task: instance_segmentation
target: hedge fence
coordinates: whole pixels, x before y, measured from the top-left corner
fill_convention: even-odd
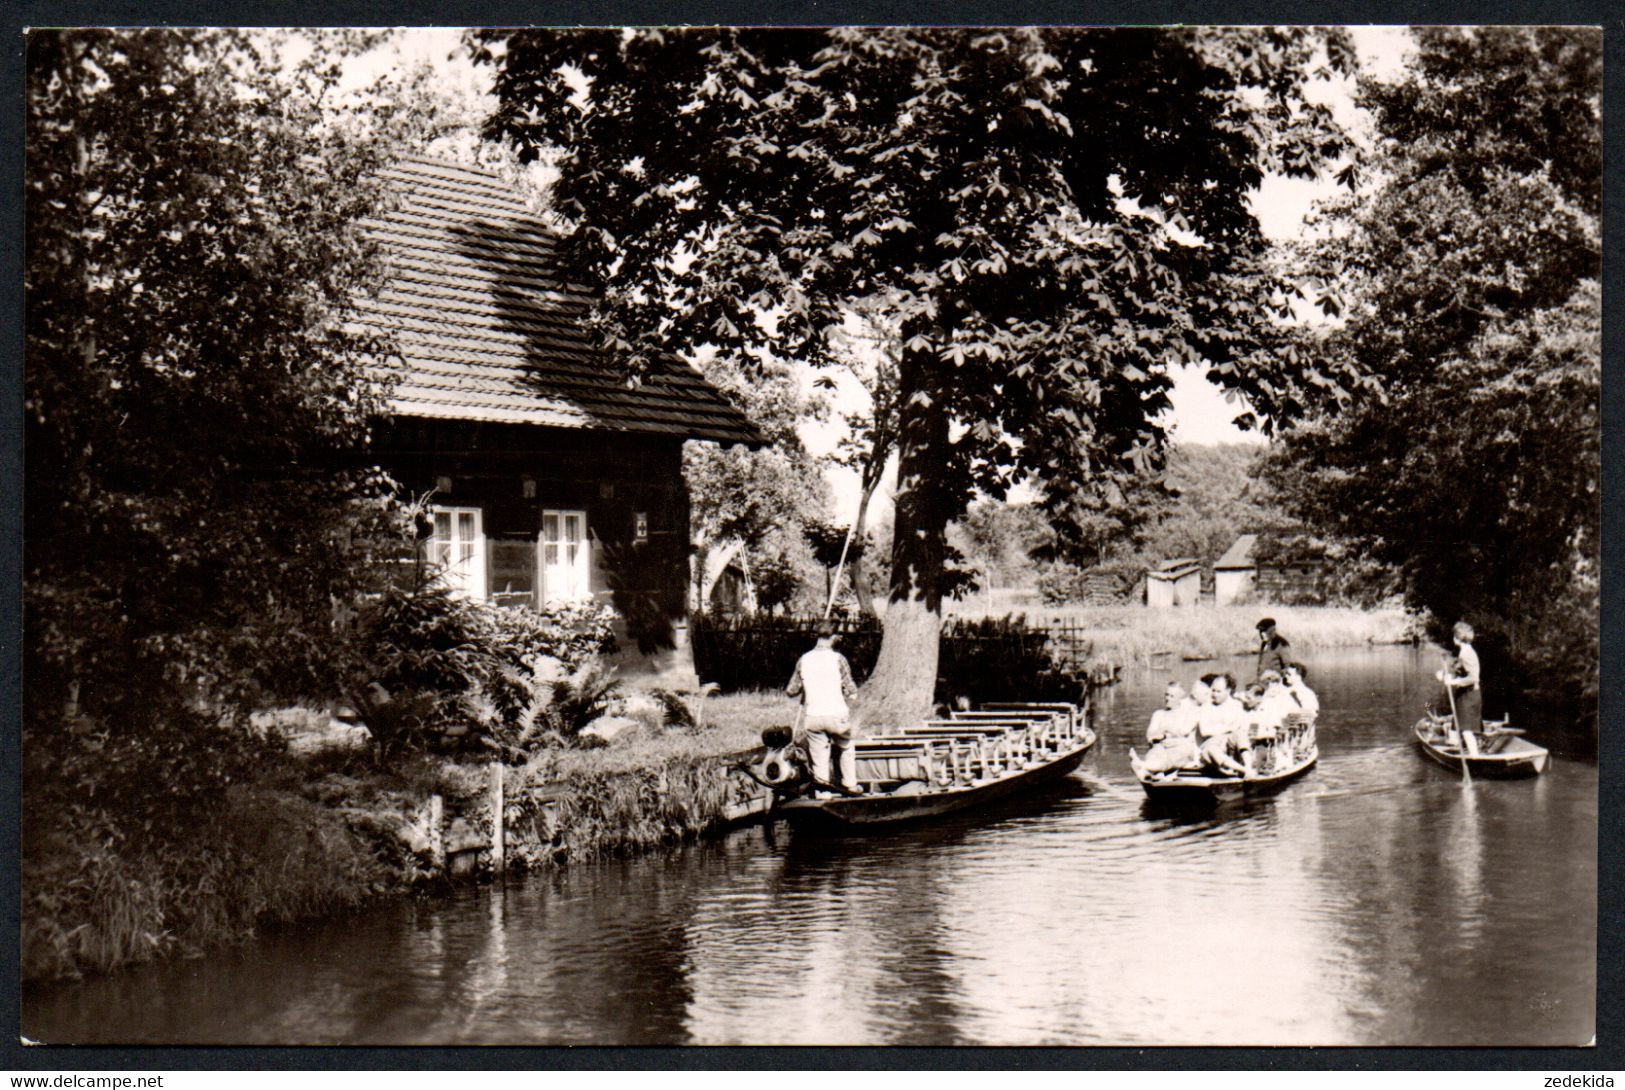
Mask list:
[[[962,696],[978,703],[993,700],[1080,700],[1087,681],[1074,664],[1058,664],[1053,653],[1055,645],[1048,630],[1029,626],[1021,616],[977,619],[949,618],[942,627],[936,700],[947,702]],[[697,671],[704,682],[715,682],[725,692],[780,688],[788,683],[799,657],[813,646],[818,618],[760,615],[748,616],[700,615],[691,619],[690,632]],[[882,636],[879,620],[866,616],[833,619],[840,637],[838,647],[849,660],[856,681],[861,685],[875,668]]]

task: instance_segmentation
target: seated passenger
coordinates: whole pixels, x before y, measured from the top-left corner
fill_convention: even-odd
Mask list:
[[[1194,736],[1199,719],[1201,710],[1211,703],[1209,686],[1206,680],[1200,679],[1193,683],[1191,688],[1181,704],[1181,708],[1190,727],[1190,733]]]
[[[1255,741],[1262,741],[1267,751],[1272,769],[1279,770],[1292,762],[1292,739],[1283,727],[1286,717],[1301,710],[1281,675],[1268,669],[1261,678],[1264,687],[1256,714]]]
[[[1246,712],[1232,694],[1235,680],[1228,674],[1217,674],[1210,685],[1211,700],[1200,714],[1198,729],[1202,757],[1207,765],[1223,774],[1246,776],[1250,770],[1246,763],[1236,761],[1231,755],[1232,750],[1246,754],[1250,752],[1248,748]]]
[[[1164,707],[1153,713],[1147,732],[1147,739],[1152,745],[1145,758],[1144,768],[1152,774],[1169,774],[1185,768],[1200,767],[1200,755],[1192,735],[1195,725],[1194,719],[1184,708],[1185,693],[1176,682],[1170,682],[1165,692]]]
[[[1300,663],[1288,663],[1283,673],[1283,681],[1288,692],[1296,702],[1299,709],[1312,717],[1318,714],[1319,706],[1318,697],[1306,684],[1307,669]]]

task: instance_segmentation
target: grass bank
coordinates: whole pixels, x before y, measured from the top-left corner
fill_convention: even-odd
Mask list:
[[[296,746],[250,783],[233,785],[216,799],[208,822],[144,839],[89,820],[62,820],[26,833],[23,865],[22,976],[30,982],[112,971],[169,956],[190,956],[250,938],[261,930],[363,905],[374,898],[412,891],[439,879],[430,866],[423,829],[430,796],[442,796],[449,825],[461,819],[474,835],[489,834],[489,760],[427,755],[405,757],[381,769],[368,748]],[[780,693],[745,693],[708,699],[699,729],[648,729],[609,749],[545,749],[527,764],[506,768],[509,864],[522,868],[635,852],[695,837],[716,826],[738,795],[721,759],[757,746],[762,726],[792,721],[793,705]]]

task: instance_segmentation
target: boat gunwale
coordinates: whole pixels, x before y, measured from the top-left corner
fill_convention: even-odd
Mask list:
[[[1169,778],[1153,780],[1145,778],[1137,769],[1133,770],[1136,779],[1149,794],[1160,793],[1204,792],[1212,794],[1235,788],[1246,790],[1284,782],[1305,772],[1319,761],[1318,743],[1302,761],[1286,769],[1266,775],[1257,775],[1250,777],[1194,775],[1177,774]]]
[[[1084,756],[1099,740],[1092,728],[1084,728],[1085,732],[1076,736],[1078,745],[1046,755],[1046,759],[1017,768],[1008,768],[998,775],[967,784],[942,785],[932,784],[922,790],[904,795],[895,794],[897,790],[827,798],[798,798],[789,800],[774,807],[772,812],[782,814],[805,814],[817,812],[838,819],[842,810],[870,809],[888,803],[895,803],[900,808],[916,806],[934,799],[948,799],[973,795],[984,790],[1036,776],[1071,758]]]
[[[1542,775],[1550,763],[1550,750],[1521,736],[1510,737],[1506,746],[1496,753],[1464,754],[1460,748],[1447,748],[1431,742],[1423,726],[1430,724],[1430,719],[1424,718],[1416,721],[1412,728],[1413,738],[1424,754],[1446,769],[1459,774],[1464,759],[1469,772],[1476,771],[1488,775],[1498,771],[1518,771],[1528,767],[1530,776]]]

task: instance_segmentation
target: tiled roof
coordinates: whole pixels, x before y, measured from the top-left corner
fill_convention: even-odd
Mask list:
[[[1214,566],[1215,570],[1252,569],[1256,565],[1252,553],[1258,538],[1257,534],[1242,534],[1238,538]]]
[[[499,177],[480,168],[409,157],[385,173],[403,194],[399,206],[366,225],[386,250],[391,276],[379,297],[366,303],[358,320],[367,330],[390,335],[403,358],[379,366],[393,382],[390,407],[400,415],[644,433],[757,444],[763,439],[747,417],[682,360],[659,360],[635,389],[628,386],[620,365],[594,347],[583,322],[592,299],[589,289],[559,277],[555,234]]]

